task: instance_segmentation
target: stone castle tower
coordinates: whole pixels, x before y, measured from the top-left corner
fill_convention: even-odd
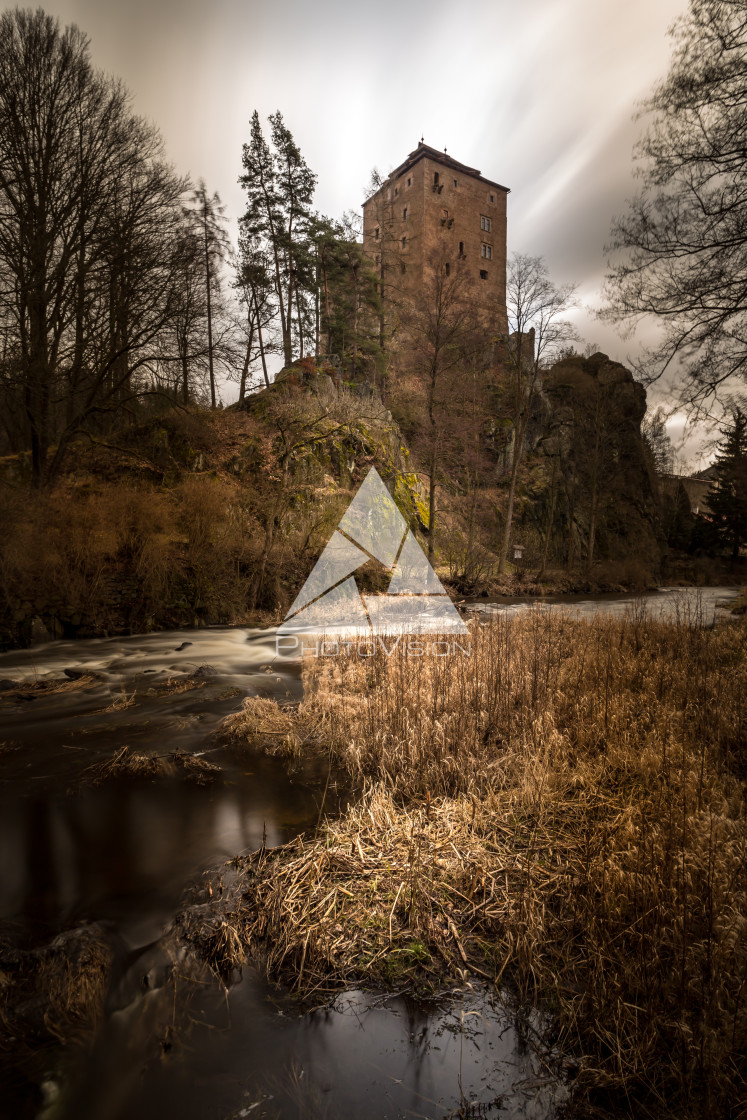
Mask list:
[[[396,291],[399,299],[423,290],[425,272],[431,260],[438,259],[446,270],[460,269],[466,277],[470,298],[492,331],[506,333],[506,202],[509,189],[482,176],[480,172],[421,142],[363,205],[363,240],[365,251],[381,274],[384,290]]]

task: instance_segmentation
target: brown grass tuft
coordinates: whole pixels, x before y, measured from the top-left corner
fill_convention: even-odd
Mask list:
[[[85,926],[60,933],[49,945],[31,951],[19,951],[0,945],[0,1014],[7,1051],[26,1056],[27,1046],[45,1036],[63,1044],[89,1047],[103,1018],[105,1001],[110,981],[112,950],[104,930],[97,926]]]
[[[306,736],[302,734],[296,709],[286,706],[281,707],[276,701],[267,698],[255,697],[246,697],[243,702],[242,709],[237,713],[230,715],[223,721],[222,730],[236,743],[245,742],[254,746],[261,744],[271,753],[294,753]]]
[[[129,746],[123,746],[108,760],[92,765],[85,773],[87,782],[97,786],[112,780],[132,779],[151,780],[167,777],[179,776],[202,785],[213,781],[221,771],[221,767],[203,758],[180,751],[173,752],[165,756],[135,753]]]

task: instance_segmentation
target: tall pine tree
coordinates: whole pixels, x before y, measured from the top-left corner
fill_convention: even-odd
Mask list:
[[[287,366],[293,361],[294,324],[299,355],[303,355],[304,343],[313,330],[313,304],[309,290],[314,274],[308,232],[316,175],[309,169],[279,111],[270,116],[272,149],[265,139],[257,111],[252,116],[250,142],[243,146],[243,173],[239,180],[247,195],[247,209],[240,223],[245,242],[266,247],[277,305],[284,361]]]
[[[731,421],[722,431],[722,439],[714,464],[718,473],[715,485],[708,497],[708,502],[715,521],[718,534],[722,542],[731,548],[732,559],[738,559],[741,545],[747,542],[747,413],[735,406],[731,415]]]

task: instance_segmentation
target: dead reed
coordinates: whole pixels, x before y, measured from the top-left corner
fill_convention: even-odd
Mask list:
[[[97,786],[112,780],[127,779],[151,780],[170,777],[179,777],[203,785],[213,781],[221,771],[221,767],[201,757],[197,757],[181,751],[172,752],[167,755],[147,754],[137,753],[125,744],[111,758],[94,764],[85,771],[83,779],[84,783]]]
[[[12,687],[5,688],[0,695],[0,701],[4,702],[8,701],[13,702],[26,699],[34,699],[40,696],[57,695],[81,691],[100,683],[100,678],[95,674],[83,674],[72,679],[66,678],[53,678],[35,679],[14,683]]]
[[[105,931],[96,925],[78,927],[59,934],[49,945],[34,950],[18,950],[0,943],[0,1050],[27,1062],[42,1039],[47,1045],[51,1038],[65,1045],[91,1046],[103,1016],[106,995],[109,987],[112,958],[112,949]]]
[[[297,713],[264,708],[275,729],[308,744],[321,743],[367,785],[361,802],[310,838],[238,861],[235,883],[222,896],[212,921],[231,925],[236,966],[249,953],[264,957],[268,970],[305,991],[335,983],[433,981],[468,971],[511,985],[521,999],[553,1009],[558,1042],[577,1060],[576,1097],[600,1107],[626,1101],[646,1115],[737,1116],[747,1104],[744,1081],[747,1034],[747,825],[745,814],[747,703],[747,623],[704,628],[696,617],[673,623],[649,620],[641,609],[622,620],[600,617],[587,623],[538,609],[472,629],[471,657],[414,657],[403,643],[389,652],[310,660],[305,666],[305,698]],[[231,727],[261,737],[259,702],[249,703]],[[212,938],[209,921],[203,925],[208,953]]]

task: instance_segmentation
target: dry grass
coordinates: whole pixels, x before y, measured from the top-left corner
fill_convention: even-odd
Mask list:
[[[114,780],[131,779],[150,780],[178,776],[202,785],[212,782],[221,771],[221,767],[201,757],[197,757],[181,751],[176,751],[164,756],[153,754],[141,754],[134,751],[128,746],[123,746],[108,760],[94,764],[86,770],[84,781],[95,786]]]
[[[694,623],[653,622],[640,610],[624,620],[601,618],[589,623],[538,610],[472,629],[472,657],[415,657],[399,646],[394,653],[312,660],[305,666],[306,697],[297,714],[254,704],[233,720],[232,731],[262,738],[262,717],[287,734],[324,743],[368,788],[362,801],[337,822],[327,822],[315,837],[239,861],[236,881],[218,905],[235,936],[234,964],[247,952],[263,955],[270,973],[290,978],[300,991],[338,983],[444,977],[465,969],[512,985],[521,997],[554,1008],[558,1039],[579,1061],[576,1093],[600,1107],[627,1094],[643,1115],[737,1116],[747,1104],[744,1082],[747,1035],[747,830],[744,789],[747,728],[747,627],[744,622],[708,629]]]
[[[174,695],[204,687],[207,682],[207,679],[200,679],[193,676],[186,677],[176,677],[170,678],[156,685],[149,687],[146,695],[159,697],[169,695]]]
[[[100,677],[94,675],[82,674],[72,679],[65,678],[41,679],[36,679],[18,682],[14,687],[6,689],[0,694],[0,701],[15,701],[19,699],[32,699],[38,696],[55,695],[72,693],[84,690],[94,685],[100,684]]]
[[[112,963],[112,950],[104,930],[97,926],[85,926],[59,934],[48,946],[28,951],[20,951],[0,946],[0,1021],[3,1025],[4,1044],[1,1048],[22,1056],[45,1036],[65,1045],[90,1046],[103,1017]]]
[[[269,753],[275,753],[295,755],[308,737],[299,721],[297,708],[288,706],[279,706],[274,700],[258,697],[248,697],[243,700],[242,708],[239,712],[229,716],[223,721],[222,730],[234,743],[262,746]]]

